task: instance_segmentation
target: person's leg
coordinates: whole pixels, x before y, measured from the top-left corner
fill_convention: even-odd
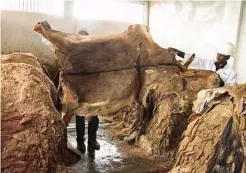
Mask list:
[[[86,147],[84,143],[85,139],[84,137],[85,133],[85,117],[76,115],[76,125],[77,141],[77,147],[81,153],[85,153],[86,149]]]
[[[91,149],[98,150],[100,149],[100,146],[96,139],[97,135],[98,126],[99,124],[99,120],[97,116],[93,116],[93,118],[92,116],[88,123],[88,152],[90,148]]]

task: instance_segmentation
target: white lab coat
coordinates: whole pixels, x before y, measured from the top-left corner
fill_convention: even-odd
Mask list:
[[[209,70],[216,72],[218,74],[225,84],[225,86],[228,86],[236,84],[236,73],[234,69],[227,64],[225,67],[220,69],[216,71],[215,60],[211,59],[202,59],[197,57],[196,56],[191,64],[190,64],[188,68],[191,69]],[[184,59],[185,61],[192,56],[191,55],[191,54],[186,53]]]

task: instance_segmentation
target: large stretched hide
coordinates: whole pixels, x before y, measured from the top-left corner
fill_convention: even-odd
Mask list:
[[[128,30],[120,34],[101,36],[87,36],[71,34],[53,30],[50,27],[47,22],[42,22],[35,25],[34,30],[40,33],[52,43],[56,50],[56,53],[61,64],[60,75],[60,88],[62,91],[62,107],[64,114],[63,119],[67,125],[73,115],[77,114],[86,116],[97,115],[105,116],[110,123],[110,127],[113,136],[135,144],[141,147],[142,152],[144,148],[146,154],[166,155],[169,160],[174,159],[182,133],[187,125],[188,114],[191,109],[192,103],[196,98],[196,93],[203,89],[219,87],[220,83],[220,79],[218,75],[211,71],[189,70],[184,69],[175,59],[175,55],[160,47],[153,41],[145,26],[135,25],[129,26]]]
[[[18,53],[7,55],[5,55],[2,61],[1,70],[2,71],[1,82],[2,87],[1,92],[2,94],[1,103],[1,170],[6,173],[21,172],[25,173],[30,172],[56,172],[57,164],[63,161],[68,161],[72,162],[79,159],[69,154],[73,154],[67,149],[66,138],[66,133],[65,126],[58,111],[57,111],[55,106],[56,102],[56,90],[53,84],[47,76],[43,72],[40,64],[38,63],[37,58],[30,54]]]
[[[164,85],[168,84],[169,80],[176,80],[176,76],[181,76],[186,75],[188,81],[182,80],[180,84],[170,83],[177,86],[182,85],[184,89],[189,86],[195,88],[206,88],[218,86],[218,76],[211,72],[205,72],[206,75],[196,82],[194,77],[188,77],[189,75],[183,73],[182,68],[176,60],[175,55],[160,47],[153,41],[145,26],[137,25],[131,25],[125,32],[113,35],[99,36],[89,36],[70,34],[58,31],[52,30],[47,22],[42,22],[35,25],[34,30],[40,33],[53,44],[56,49],[56,53],[61,64],[60,83],[63,92],[62,101],[65,114],[64,119],[67,123],[74,114],[89,116],[97,114],[103,116],[111,113],[115,113],[124,107],[134,104],[142,105],[142,101],[146,97],[148,89],[156,82],[160,81]],[[191,76],[202,76],[203,72],[199,72],[191,71]],[[194,80],[190,84],[189,80]],[[202,80],[202,84],[198,83]]]
[[[76,113],[86,115],[84,116],[97,114],[102,115],[117,111],[121,108],[134,102],[138,101],[139,92],[142,86],[141,79],[143,76],[141,72],[142,67],[146,66],[169,65],[173,65],[177,64],[173,54],[168,53],[166,50],[161,48],[152,41],[151,37],[144,26],[138,25],[131,26],[123,33],[114,35],[102,36],[84,36],[64,33],[50,29],[42,23],[36,26],[35,30],[42,33],[45,38],[46,38],[57,48],[56,51],[61,62],[61,85],[63,89],[63,107],[66,111],[67,114]]]

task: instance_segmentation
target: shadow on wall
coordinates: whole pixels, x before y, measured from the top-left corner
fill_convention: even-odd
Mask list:
[[[124,31],[131,24],[125,23],[109,21],[91,21],[85,20],[81,21],[77,20],[71,20],[40,13],[23,12],[11,11],[7,11],[1,10],[1,31],[2,37],[1,42],[2,54],[6,54],[16,52],[22,52],[31,53],[38,57],[41,63],[45,65],[51,74],[54,75],[55,71],[58,67],[55,55],[50,48],[43,44],[41,36],[32,30],[33,27],[37,22],[45,20],[49,21],[49,22],[54,29],[59,30],[66,32],[73,33],[80,27],[88,28],[89,33],[94,35],[107,34],[118,33]]]

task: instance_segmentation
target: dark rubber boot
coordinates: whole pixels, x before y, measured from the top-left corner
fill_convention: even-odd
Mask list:
[[[86,152],[86,147],[84,143],[85,142],[79,142],[81,143],[77,142],[77,147],[79,151],[83,154]]]
[[[85,139],[84,137],[85,131],[85,117],[76,115],[76,125],[77,141],[77,147],[78,149],[82,154],[85,153],[86,149],[86,147],[84,143]]]
[[[98,150],[100,149],[100,145],[97,141],[96,139],[97,135],[96,134],[98,129],[99,121],[99,120],[97,116],[93,116],[88,123],[88,152],[95,152],[93,151]]]

